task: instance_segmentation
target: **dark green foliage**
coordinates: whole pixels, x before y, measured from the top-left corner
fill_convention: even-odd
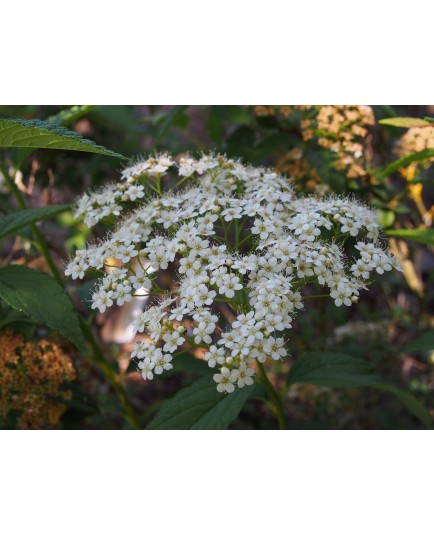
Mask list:
[[[53,206],[49,206],[23,210],[19,211],[0,217],[0,239],[17,233],[21,229],[33,223],[53,217],[70,209],[71,205],[57,205]]]
[[[254,393],[254,386],[238,389],[230,394],[222,394],[218,392],[212,378],[208,376],[197,381],[180,391],[171,399],[166,402],[148,426],[147,429],[203,429],[213,430],[225,429],[235,420],[247,400]]]
[[[69,297],[56,281],[46,274],[21,265],[11,265],[0,269],[0,300],[4,301],[12,308],[26,316],[36,323],[44,324],[51,329],[60,333],[73,342],[80,350],[85,351],[85,346],[83,336],[81,331],[77,314]]]

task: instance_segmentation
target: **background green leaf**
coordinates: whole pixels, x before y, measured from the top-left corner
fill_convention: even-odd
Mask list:
[[[47,121],[14,119],[0,119],[0,147],[25,147],[79,151],[102,154],[109,156],[125,159],[125,157],[101,146],[97,145],[92,141],[84,138],[75,132],[69,130],[56,124]]]
[[[61,111],[56,114],[51,116],[47,118],[47,121],[51,123],[55,123],[65,127],[77,121],[82,117],[95,108],[95,105],[82,105],[80,106],[73,106],[70,108]]]
[[[434,246],[434,229],[399,229],[397,230],[387,230],[386,233],[389,236],[412,241],[418,242],[423,244],[428,245]]]
[[[432,350],[434,349],[434,330],[430,330],[417,338],[405,346],[402,350],[409,352],[417,351]]]
[[[290,370],[287,380],[289,385],[298,383],[319,385],[331,387],[350,388],[371,387],[394,394],[427,428],[432,428],[432,418],[426,409],[412,394],[386,382],[375,373],[370,363],[363,359],[344,354],[337,354],[329,352],[305,352],[297,361]]]
[[[172,398],[166,402],[148,426],[147,429],[220,429],[226,429],[230,423],[235,420],[242,408],[254,391],[254,386],[237,389],[231,394],[221,394],[216,389],[216,385],[210,375],[195,382],[189,386],[181,390]]]
[[[56,205],[52,206],[41,207],[23,210],[0,217],[0,239],[15,234],[19,229],[35,222],[50,218],[54,216],[70,209],[71,205]]]
[[[396,396],[401,402],[410,411],[423,423],[426,428],[431,429],[433,422],[431,416],[425,407],[409,392],[393,385],[392,384],[381,384],[376,384],[371,387],[390,393]]]
[[[393,117],[385,119],[378,120],[379,124],[382,124],[390,126],[407,128],[416,127],[430,126],[429,122],[425,120],[420,118],[406,117]]]
[[[390,164],[381,172],[380,176],[384,178],[391,173],[416,161],[426,160],[434,157],[434,149],[425,149],[425,150],[408,155],[395,161]]]
[[[369,385],[376,382],[381,382],[382,378],[376,374],[371,364],[363,359],[344,354],[325,352],[306,352],[298,359],[292,367],[287,378],[288,384],[302,383],[319,385],[331,387],[351,388],[362,387]]]
[[[205,360],[197,358],[189,352],[185,351],[175,357],[175,363],[174,368],[164,374],[166,377],[180,372],[185,373],[193,374],[197,376],[202,376],[209,375],[211,371]]]
[[[171,110],[163,115],[160,120],[158,124],[158,129],[155,140],[155,144],[158,144],[167,132],[172,126],[179,126],[185,128],[188,124],[188,116],[186,116],[184,112],[189,107],[186,105],[177,105]]]
[[[78,318],[70,298],[56,281],[46,274],[21,265],[10,265],[0,269],[0,298],[14,309],[21,312],[36,322],[46,325],[51,329],[62,334],[74,343],[80,350],[84,350],[85,345]]]

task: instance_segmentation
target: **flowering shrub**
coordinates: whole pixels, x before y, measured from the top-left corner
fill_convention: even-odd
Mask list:
[[[216,372],[213,376],[218,391],[229,393],[252,383],[255,372],[267,359],[279,360],[286,356],[285,336],[297,311],[303,309],[303,301],[309,294],[312,283],[324,287],[337,306],[350,306],[358,301],[360,291],[366,287],[372,273],[381,274],[399,266],[395,258],[387,253],[379,238],[379,229],[373,210],[349,198],[329,197],[297,197],[287,179],[268,169],[250,167],[221,156],[204,156],[197,160],[185,155],[175,160],[166,154],[161,154],[124,169],[119,182],[98,192],[85,194],[78,202],[76,217],[83,216],[86,224],[92,226],[107,217],[123,218],[114,231],[102,242],[78,251],[64,273],[74,278],[83,278],[88,268],[108,270],[92,296],[92,307],[103,313],[114,304],[121,306],[145,292],[151,297],[150,306],[135,318],[133,324],[136,333],[145,334],[135,343],[132,355],[146,381],[176,366],[176,354],[185,346],[203,349],[203,357]],[[117,260],[116,267],[109,269],[110,259]]]
[[[55,426],[66,407],[65,402],[69,400],[72,395],[71,391],[63,389],[63,385],[76,379],[76,373],[70,357],[64,353],[58,344],[45,339],[26,342],[22,336],[10,329],[0,332],[0,414],[5,423],[14,411],[17,415],[17,427],[27,429],[37,429],[48,425]]]
[[[375,123],[373,110],[370,106],[350,105],[331,105],[315,106],[299,105],[297,106],[256,106],[256,114],[260,117],[268,117],[272,116],[289,121],[290,129],[296,131],[303,141],[302,145],[295,148],[281,156],[277,164],[278,169],[296,180],[296,186],[300,187],[300,181],[305,181],[308,190],[312,190],[316,187],[324,187],[321,176],[315,166],[309,159],[308,155],[317,154],[320,147],[332,158],[334,168],[339,172],[343,172],[347,179],[360,179],[368,176],[369,160],[369,151],[367,151],[366,142],[370,129]]]

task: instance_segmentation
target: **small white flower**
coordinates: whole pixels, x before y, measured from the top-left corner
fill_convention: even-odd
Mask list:
[[[145,380],[152,380],[154,376],[153,377],[153,372],[152,372],[155,366],[154,362],[151,362],[150,358],[145,358],[144,360],[138,363],[138,368],[142,371],[142,375]]]
[[[93,295],[92,309],[99,308],[100,313],[104,313],[106,309],[113,305],[112,295],[113,297],[113,291],[108,291],[100,290]]]
[[[249,386],[253,384],[254,382],[253,375],[254,377],[254,370],[248,367],[245,363],[241,363],[238,372],[237,386],[242,389],[245,385]]]
[[[231,394],[235,389],[234,383],[237,381],[239,373],[238,370],[235,369],[231,371],[226,367],[222,367],[220,374],[214,374],[213,379],[217,385],[217,390],[222,393],[226,392]]]
[[[152,362],[154,365],[153,372],[158,375],[162,374],[166,370],[170,370],[174,367],[171,363],[172,355],[168,354],[163,354],[161,349],[156,349],[152,357]]]
[[[163,335],[163,339],[165,342],[163,349],[166,352],[175,352],[178,346],[180,346],[185,342],[185,338],[181,336],[181,335],[178,331],[174,331],[171,333],[167,333]]]

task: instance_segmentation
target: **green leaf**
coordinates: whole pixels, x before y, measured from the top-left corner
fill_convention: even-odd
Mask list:
[[[402,239],[413,241],[427,245],[434,246],[434,229],[400,229],[398,230],[387,230],[386,233],[389,237],[390,236]]]
[[[243,125],[238,128],[231,134],[227,140],[228,151],[233,154],[241,153],[244,149],[251,149],[255,143],[256,135],[253,129],[247,126]]]
[[[425,150],[418,152],[413,153],[397,160],[388,165],[380,174],[380,177],[384,178],[385,177],[398,169],[406,166],[416,161],[426,160],[434,157],[434,149],[425,149]]]
[[[12,308],[8,304],[0,302],[0,329],[13,324],[18,324],[22,323],[27,324],[34,324],[34,321],[24,315],[20,312]]]
[[[254,391],[254,386],[237,389],[231,394],[222,394],[216,391],[216,386],[211,377],[207,376],[195,382],[189,386],[181,390],[172,398],[166,402],[148,426],[147,429],[209,429],[226,429],[230,423],[235,420],[242,408]]]
[[[70,298],[56,281],[46,274],[21,265],[10,265],[0,269],[0,298],[14,309],[23,313],[34,321],[46,325],[51,329],[60,333],[73,342],[80,350],[84,350],[85,345],[78,318]]]
[[[389,384],[376,384],[371,387],[387,392],[388,392],[396,396],[407,409],[415,415],[422,423],[427,429],[431,429],[433,422],[432,418],[430,414],[424,406],[410,393],[393,385]]]
[[[49,206],[23,210],[0,217],[0,239],[15,234],[19,229],[35,222],[50,218],[54,216],[70,209],[70,205],[57,205],[53,206]]]
[[[219,115],[215,114],[211,112],[208,119],[207,126],[208,132],[214,144],[219,145],[221,144],[224,130],[224,123],[222,119]]]
[[[432,424],[431,416],[423,405],[411,394],[393,385],[385,383],[383,379],[375,373],[370,363],[363,359],[344,354],[337,354],[329,352],[307,352],[300,357],[290,370],[287,380],[289,385],[298,383],[319,385],[331,387],[350,388],[371,387],[394,394],[427,428],[431,428]]]
[[[233,125],[252,125],[255,121],[255,114],[248,108],[244,106],[236,105],[212,105],[211,108],[212,113],[218,115],[225,121]]]
[[[186,120],[181,118],[185,115],[184,112],[188,107],[188,105],[177,105],[172,109],[162,116],[162,118],[158,126],[158,131],[155,140],[156,145],[163,137],[172,126],[177,126],[179,120],[184,121],[184,125]]]
[[[61,111],[54,115],[47,118],[46,121],[51,123],[55,123],[65,127],[78,120],[85,115],[90,111],[96,107],[93,105],[83,105],[81,106],[73,106],[70,108]]]
[[[175,357],[174,364],[174,368],[164,374],[166,377],[180,372],[193,374],[198,376],[202,376],[209,375],[211,370],[207,364],[203,359],[199,359],[190,353],[185,351]]]
[[[302,383],[319,385],[331,387],[352,388],[363,387],[376,382],[381,382],[382,378],[376,375],[370,363],[363,359],[344,354],[325,352],[306,352],[298,359],[292,367],[287,378],[288,384]]]
[[[408,344],[403,348],[403,351],[410,352],[422,351],[429,350],[434,350],[434,330],[430,330],[417,338]]]
[[[432,124],[433,122],[434,124],[434,118],[428,117],[424,117],[424,120]]]
[[[174,364],[174,368],[164,373],[165,378],[181,373],[186,373],[198,377],[202,377],[210,374],[211,370],[208,366],[206,361],[198,358],[186,351],[184,351],[175,356],[173,364]],[[137,370],[137,364],[131,359],[126,372],[132,372]]]
[[[85,106],[74,106],[70,108],[63,110],[56,114],[47,118],[46,121],[52,123],[65,127],[81,118],[84,115],[93,109],[96,106],[87,105]],[[14,160],[16,168],[20,168],[25,159],[34,151],[30,148],[26,148],[22,147],[16,150],[18,151],[14,157]]]
[[[406,117],[395,117],[379,120],[379,123],[390,126],[407,128],[428,126],[431,124],[427,120],[418,118]]]
[[[92,141],[84,138],[78,134],[68,130],[58,125],[47,121],[14,119],[0,119],[0,147],[25,147],[79,151],[102,154],[123,159],[126,159],[121,155],[96,144]]]
[[[395,214],[393,211],[389,210],[377,209],[376,212],[378,225],[379,224],[383,229],[389,227],[394,223],[395,219]]]

